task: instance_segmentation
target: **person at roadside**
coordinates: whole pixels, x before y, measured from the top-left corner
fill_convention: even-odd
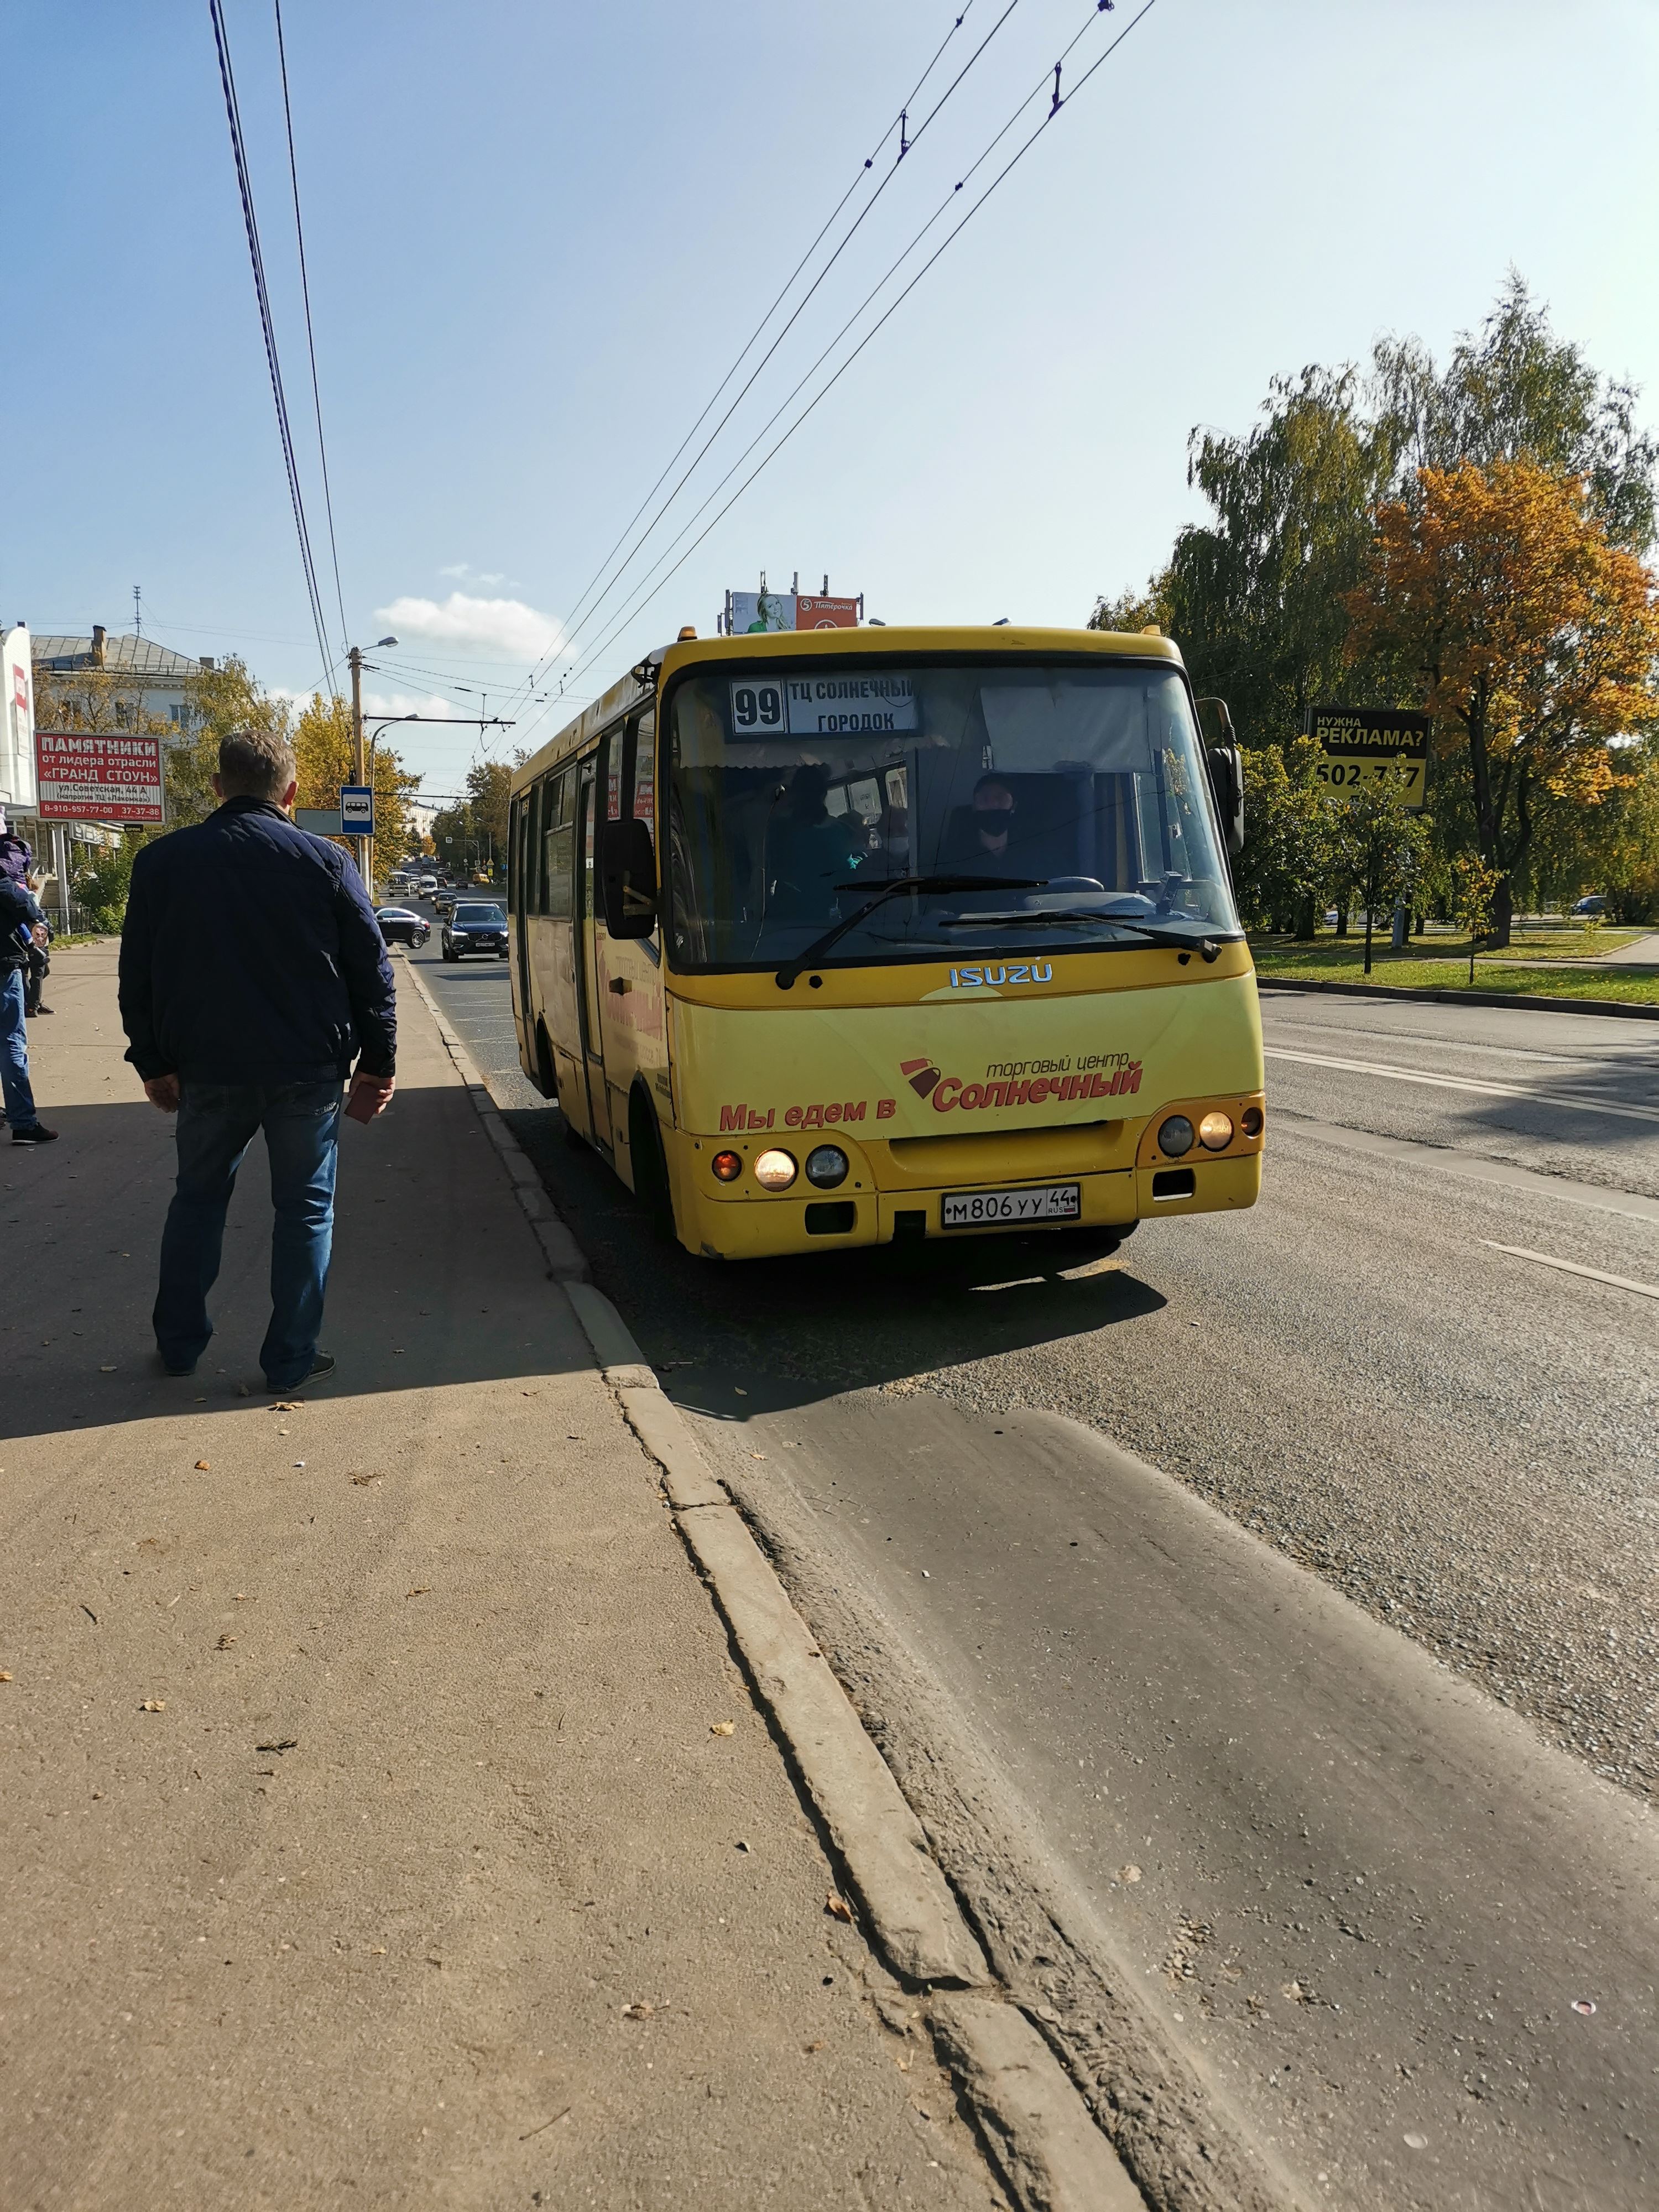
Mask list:
[[[32,848],[11,827],[3,808],[0,806],[0,876],[7,877],[21,888],[27,886],[33,868]]]
[[[31,1087],[26,1027],[25,981],[31,953],[44,949],[47,931],[41,908],[26,884],[18,882],[9,872],[0,871],[0,1091],[14,1145],[40,1145],[56,1140],[58,1133],[41,1123]]]
[[[33,1018],[39,1014],[52,1016],[55,1010],[43,1002],[44,981],[50,969],[50,946],[53,933],[49,921],[45,923],[46,944],[32,943],[28,951],[28,963],[24,979],[26,1018]],[[38,901],[45,882],[44,875],[34,873],[26,878],[26,886]]]
[[[120,1009],[131,1062],[152,1103],[177,1117],[178,1182],[163,1232],[154,1325],[161,1364],[170,1375],[190,1375],[213,1334],[205,1301],[218,1273],[226,1213],[241,1159],[256,1130],[265,1134],[275,1215],[270,1271],[272,1313],[259,1357],[267,1383],[281,1393],[331,1375],[336,1361],[317,1349],[331,1260],[339,1121],[344,1113],[370,1121],[392,1099],[395,1072],[395,987],[379,927],[357,871],[343,848],[298,830],[287,816],[297,790],[294,755],[281,735],[249,730],[223,738],[214,786],[223,804],[205,821],[152,842],[136,857],[120,951]]]

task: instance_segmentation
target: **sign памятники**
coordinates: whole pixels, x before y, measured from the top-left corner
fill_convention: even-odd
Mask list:
[[[1308,709],[1306,731],[1318,747],[1320,756],[1314,767],[1315,778],[1334,792],[1352,793],[1367,782],[1393,781],[1400,787],[1405,806],[1411,811],[1420,811],[1425,804],[1426,769],[1431,718],[1425,714],[1399,709],[1320,707]]]
[[[35,731],[39,817],[47,820],[162,824],[166,820],[161,740],[159,737],[113,732]]]

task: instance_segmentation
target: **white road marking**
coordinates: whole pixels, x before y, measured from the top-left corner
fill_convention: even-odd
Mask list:
[[[1531,1250],[1483,1238],[1482,1242],[1491,1249],[1652,1298],[1659,1299],[1659,1286],[1649,1285]]]
[[[1513,1099],[1523,1103],[1594,1113],[1659,1125],[1659,1109],[1536,1091],[1511,1085],[1410,1070],[1395,1066],[1365,1062],[1295,1051],[1278,1047],[1264,1047],[1264,1057],[1382,1077],[1423,1085]]]

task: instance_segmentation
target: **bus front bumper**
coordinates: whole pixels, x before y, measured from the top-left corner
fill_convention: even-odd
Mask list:
[[[943,1200],[967,1188],[960,1181],[933,1188],[894,1190],[853,1189],[715,1195],[680,1184],[675,1190],[675,1215],[680,1241],[691,1251],[710,1258],[745,1259],[922,1240],[947,1242],[977,1236],[1036,1235],[1048,1231],[1124,1229],[1141,1219],[1164,1215],[1238,1210],[1254,1206],[1261,1188],[1261,1155],[1259,1150],[1242,1156],[1196,1159],[1176,1168],[1147,1164],[1117,1171],[1049,1176],[1000,1187],[1017,1189],[1073,1182],[1079,1187],[1080,1211],[1069,1219],[947,1229],[943,1224]]]

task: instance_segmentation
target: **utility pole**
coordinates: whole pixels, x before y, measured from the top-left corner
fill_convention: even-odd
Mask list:
[[[348,655],[351,679],[353,745],[354,752],[353,781],[361,787],[364,781],[365,757],[362,700],[362,658],[361,648],[352,646]],[[364,838],[358,841],[359,870],[373,899],[373,839]]]

